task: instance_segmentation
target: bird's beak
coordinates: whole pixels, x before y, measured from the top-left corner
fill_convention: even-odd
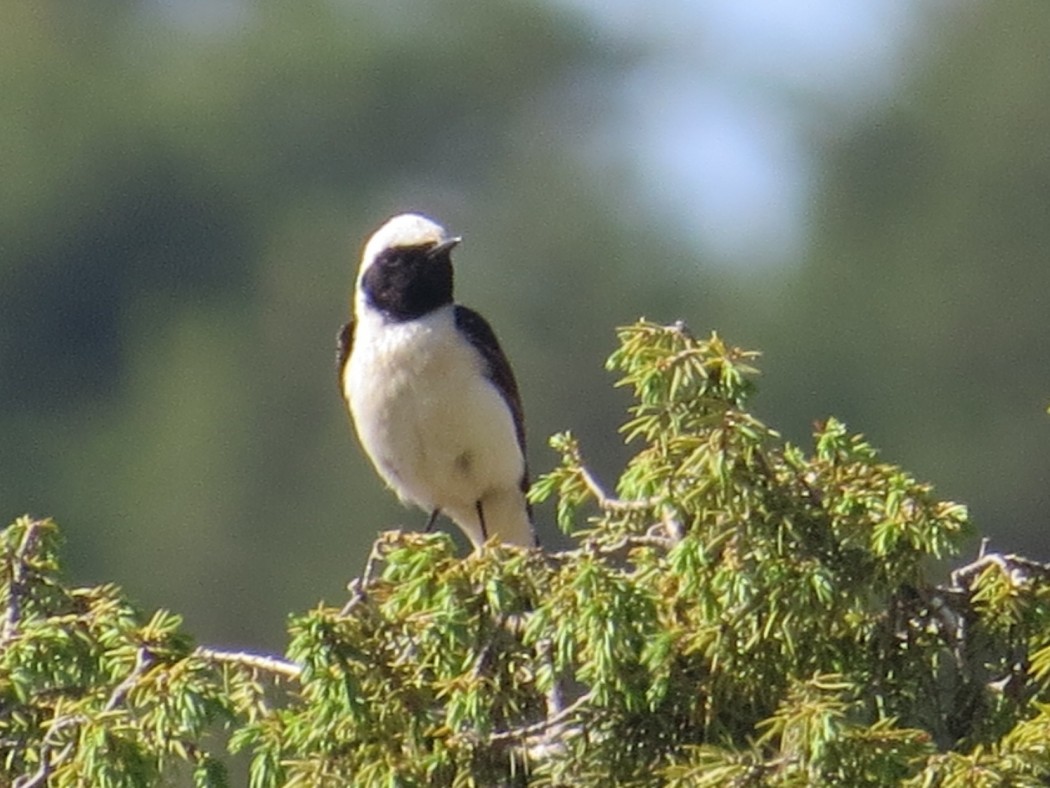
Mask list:
[[[458,237],[452,237],[438,243],[430,249],[426,256],[430,257],[434,257],[449,251],[461,242],[462,238],[457,236]]]

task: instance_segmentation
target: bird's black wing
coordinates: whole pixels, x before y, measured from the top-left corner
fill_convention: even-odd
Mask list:
[[[489,323],[480,315],[467,307],[455,305],[455,325],[459,332],[465,337],[484,359],[487,377],[495,386],[503,398],[512,414],[518,443],[524,458],[526,450],[523,409],[517,383],[510,365]]]
[[[354,321],[352,317],[347,323],[342,326],[337,336],[337,372],[339,388],[345,399],[346,393],[343,388],[343,379],[344,371],[352,349],[354,334]]]

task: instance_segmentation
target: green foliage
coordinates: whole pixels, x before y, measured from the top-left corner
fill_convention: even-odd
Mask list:
[[[195,653],[187,636],[179,631],[180,619],[164,610],[143,618],[112,585],[72,590],[61,584],[57,562],[58,533],[53,523],[23,518],[2,532],[3,565],[0,574],[5,617],[0,643],[0,778],[15,785],[92,786],[154,785],[180,761],[190,765],[195,786],[226,786],[226,770],[203,743],[214,723],[227,723],[243,710],[244,676],[223,676]]]
[[[533,485],[533,500],[557,499],[557,519],[576,546],[559,554],[494,545],[458,558],[448,536],[384,533],[344,607],[321,607],[292,619],[288,661],[195,648],[169,613],[142,617],[111,587],[69,590],[57,575],[55,526],[23,519],[3,532],[2,603],[6,612],[0,673],[0,779],[21,784],[149,786],[185,761],[198,785],[223,785],[226,778],[217,750],[225,727],[230,751],[248,754],[251,786],[432,785],[859,785],[1041,785],[1050,778],[1050,568],[1012,556],[984,555],[940,585],[929,578],[938,561],[957,552],[969,529],[965,508],[943,501],[832,418],[817,428],[811,452],[784,442],[748,410],[756,354],[693,336],[685,326],[642,323],[620,330],[621,345],[608,362],[636,398],[623,433],[639,447],[610,496],[585,466],[577,440],[565,433],[551,440],[562,462]]]

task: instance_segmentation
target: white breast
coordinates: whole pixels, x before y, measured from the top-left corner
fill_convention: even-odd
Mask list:
[[[401,498],[428,511],[439,508],[449,513],[474,511],[475,502],[494,492],[517,490],[524,471],[524,460],[519,449],[512,416],[497,388],[484,375],[482,358],[455,330],[453,306],[444,307],[417,320],[389,324],[372,310],[360,310],[351,357],[344,372],[344,386],[359,439],[380,475]]]

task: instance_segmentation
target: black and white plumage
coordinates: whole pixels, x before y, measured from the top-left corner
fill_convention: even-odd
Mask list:
[[[451,517],[476,547],[492,536],[508,543],[530,546],[537,544],[525,492],[528,486],[523,413],[515,377],[489,323],[474,311],[453,302],[452,248],[460,241],[435,222],[418,214],[401,214],[390,219],[366,243],[356,283],[352,320],[339,333],[339,382],[361,444],[381,477],[402,499],[431,513],[430,525],[439,512]]]

